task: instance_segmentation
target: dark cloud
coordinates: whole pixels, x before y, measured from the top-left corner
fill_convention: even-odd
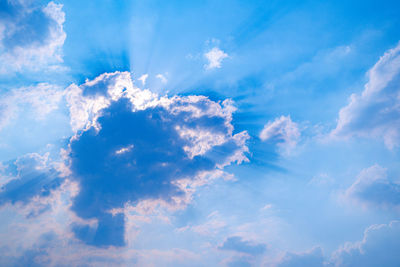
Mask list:
[[[251,255],[258,255],[263,254],[266,250],[266,244],[259,243],[255,243],[248,241],[244,240],[240,237],[236,236],[232,236],[232,237],[227,238],[223,244],[218,248],[222,250],[227,250],[239,252],[244,253]]]
[[[124,245],[124,216],[120,213],[111,215],[111,211],[124,208],[126,204],[134,205],[143,200],[158,199],[173,204],[176,198],[183,197],[187,194],[187,189],[177,182],[181,180],[193,180],[205,172],[211,172],[235,161],[241,161],[245,145],[237,138],[241,135],[232,135],[233,128],[230,122],[229,115],[220,104],[199,96],[165,98],[161,100],[154,98],[156,104],[137,110],[136,101],[124,96],[129,90],[130,76],[125,73],[114,73],[115,77],[110,79],[109,75],[99,76],[105,80],[92,83],[94,87],[90,88],[90,81],[85,84],[81,98],[96,102],[97,97],[111,94],[114,99],[110,101],[106,108],[98,111],[93,126],[85,129],[71,139],[69,156],[71,163],[72,178],[79,182],[80,191],[73,201],[72,210],[82,219],[94,219],[98,221],[97,227],[92,228],[86,225],[73,224],[73,229],[77,237],[89,244],[99,246],[113,245],[118,246]],[[121,79],[127,79],[128,89],[120,87]],[[122,96],[115,98],[116,92],[120,92]],[[142,92],[134,91],[136,96]],[[85,91],[92,92],[87,95]]]

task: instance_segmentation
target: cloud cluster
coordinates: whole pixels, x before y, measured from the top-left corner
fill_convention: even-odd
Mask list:
[[[134,86],[129,72],[117,72],[104,74],[80,86],[73,85],[69,87],[67,94],[71,115],[71,123],[77,133],[71,140],[69,147],[69,157],[72,176],[79,184],[80,190],[73,202],[72,209],[81,218],[88,220],[97,219],[97,228],[87,225],[75,225],[74,230],[77,236],[89,244],[98,246],[109,245],[120,246],[124,244],[124,213],[115,212],[129,205],[135,205],[142,201],[159,199],[171,205],[178,204],[185,200],[195,187],[202,184],[216,173],[220,173],[223,167],[234,162],[240,163],[247,160],[245,154],[248,150],[246,144],[248,137],[246,132],[233,134],[232,113],[236,110],[228,99],[221,103],[214,102],[203,96],[188,96],[160,97],[147,90],[141,90]]]
[[[32,1],[2,1],[0,11],[0,74],[5,74],[16,71],[26,70],[38,70],[44,67],[57,68],[59,63],[62,62],[62,46],[66,38],[66,35],[63,29],[63,24],[65,20],[65,14],[62,10],[62,5],[50,2],[44,7],[35,5]]]
[[[333,137],[363,137],[382,138],[386,146],[390,149],[400,146],[400,132],[400,43],[396,47],[386,52],[373,67],[369,70],[368,77],[369,80],[361,94],[355,94],[351,95],[349,104],[340,110],[338,122],[336,128],[332,132]]]

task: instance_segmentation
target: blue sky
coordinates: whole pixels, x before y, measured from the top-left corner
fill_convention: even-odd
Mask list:
[[[49,1],[0,0],[0,266],[367,266],[399,266],[400,209],[400,7],[397,1],[204,1]]]

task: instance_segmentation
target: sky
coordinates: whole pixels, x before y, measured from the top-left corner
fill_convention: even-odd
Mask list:
[[[262,1],[156,1],[111,0],[85,1],[0,0],[0,266],[266,266],[277,267],[400,266],[400,3],[388,0]]]

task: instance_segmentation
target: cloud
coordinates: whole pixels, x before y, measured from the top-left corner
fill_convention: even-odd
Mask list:
[[[231,101],[226,100],[221,103],[214,102],[203,96],[189,96],[159,97],[147,90],[141,90],[133,85],[129,72],[116,72],[102,75],[80,86],[73,85],[68,88],[67,98],[70,108],[72,124],[76,132],[69,145],[69,160],[72,173],[71,177],[79,183],[80,189],[72,204],[72,210],[81,218],[87,220],[94,219],[98,221],[97,228],[85,225],[73,225],[75,235],[88,244],[99,246],[113,245],[118,246],[124,245],[124,214],[112,211],[120,210],[129,205],[135,206],[142,201],[161,200],[170,205],[175,205],[190,200],[190,195],[194,189],[217,176],[222,176],[223,167],[234,162],[240,163],[247,160],[245,154],[248,150],[246,144],[248,137],[246,132],[233,134],[232,114],[235,110]]]
[[[277,265],[277,267],[301,267],[305,266],[310,267],[323,267],[324,265],[324,257],[321,248],[317,247],[308,252],[298,254],[292,253],[287,253]]]
[[[221,250],[228,250],[242,253],[250,255],[258,255],[263,254],[266,250],[267,247],[266,244],[258,243],[251,242],[246,240],[243,240],[242,237],[236,236],[231,236],[233,237],[228,237],[223,244],[219,247],[217,247]]]
[[[18,117],[25,109],[32,116],[34,120],[42,120],[50,113],[58,108],[64,93],[61,87],[45,83],[39,83],[38,85],[19,88],[3,94],[0,100],[0,130],[9,124],[14,119]]]
[[[362,266],[366,267],[373,266],[383,266],[392,267],[399,266],[400,262],[400,255],[398,252],[400,245],[400,221],[392,221],[390,224],[372,225],[365,230],[363,240],[355,243],[347,243],[333,254],[332,261],[332,266],[342,266],[351,267]]]
[[[223,59],[227,58],[229,56],[225,52],[221,50],[217,47],[215,47],[211,49],[211,50],[204,54],[204,55],[208,62],[209,63],[204,66],[207,69],[221,68],[221,66]]]
[[[346,191],[345,194],[348,197],[361,201],[362,203],[369,204],[386,207],[394,207],[399,206],[400,202],[400,184],[390,181],[387,176],[386,169],[378,165],[374,165],[370,167],[361,171],[356,180]]]
[[[291,120],[290,116],[281,116],[280,118],[276,118],[274,121],[270,121],[265,125],[263,129],[260,133],[260,139],[263,141],[270,141],[277,142],[278,146],[279,146],[286,151],[293,149],[297,144],[299,140],[300,136],[300,131],[297,124]]]
[[[66,38],[66,35],[63,29],[63,24],[65,20],[65,14],[62,10],[62,5],[50,2],[44,7],[35,6],[31,1],[2,1],[0,15],[0,74],[5,74],[26,69],[36,71],[45,67],[56,69],[62,61],[62,47]]]
[[[388,50],[368,72],[368,81],[362,94],[352,94],[350,97],[350,103],[340,110],[338,122],[336,127],[331,134],[334,137],[363,137],[382,138],[386,146],[391,149],[399,146],[400,134],[400,42],[395,48]]]

